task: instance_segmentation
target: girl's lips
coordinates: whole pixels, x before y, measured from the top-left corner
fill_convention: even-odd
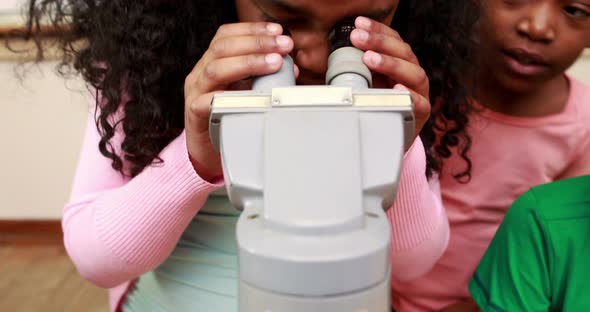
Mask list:
[[[520,49],[509,50],[503,51],[504,61],[510,71],[521,76],[533,76],[538,75],[542,73],[547,70],[549,66],[545,60],[539,54],[533,53]]]

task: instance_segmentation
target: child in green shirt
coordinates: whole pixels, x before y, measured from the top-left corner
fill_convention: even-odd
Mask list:
[[[475,273],[469,287],[472,297],[483,311],[590,311],[590,176],[582,176],[535,187],[520,197],[511,207]]]

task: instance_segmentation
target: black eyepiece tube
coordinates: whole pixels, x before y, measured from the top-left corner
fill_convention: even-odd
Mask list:
[[[353,46],[350,40],[350,36],[351,32],[355,29],[354,23],[355,19],[354,17],[348,18],[341,21],[336,24],[333,28],[329,35],[330,54],[339,48],[346,47],[351,47]]]
[[[328,69],[326,75],[326,84],[337,86],[344,86],[351,87],[355,89],[362,89],[370,87],[372,83],[372,76],[370,71],[367,66],[363,63],[362,59],[364,52],[353,45],[350,39],[350,35],[355,28],[354,22],[356,18],[352,17],[340,21],[334,26],[329,35],[329,44],[330,52],[328,60]]]

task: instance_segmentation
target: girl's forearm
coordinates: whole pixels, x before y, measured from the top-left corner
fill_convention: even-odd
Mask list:
[[[438,260],[446,248],[449,237],[449,225],[445,210],[442,204],[438,179],[435,175],[429,182],[425,177],[426,159],[424,149],[421,141],[418,137],[404,157],[397,195],[393,205],[386,213],[391,224],[391,251],[392,277],[401,281],[405,281],[415,279],[428,272]]]
[[[161,154],[164,164],[149,166],[141,173],[131,180],[115,187],[111,184],[117,182],[98,173],[102,170],[113,170],[105,167],[97,171],[101,165],[84,158],[84,151],[70,202],[66,205],[62,223],[66,248],[81,275],[98,285],[104,287],[111,287],[136,277],[156,267],[171,253],[182,233],[203,204],[211,191],[219,187],[202,180],[195,172],[188,158],[184,134],[170,144]],[[92,185],[80,185],[79,181],[94,181]]]

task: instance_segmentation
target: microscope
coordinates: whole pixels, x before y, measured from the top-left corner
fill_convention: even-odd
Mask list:
[[[384,212],[392,205],[395,196],[404,152],[412,142],[414,123],[410,93],[405,91],[371,88],[372,74],[362,61],[363,52],[352,46],[349,37],[355,22],[348,20],[337,25],[330,35],[330,52],[325,85],[296,86],[291,56],[285,56],[282,69],[278,73],[256,78],[250,91],[228,91],[214,95],[210,116],[210,133],[212,142],[221,154],[226,191],[231,202],[241,213],[236,228],[239,270],[238,305],[240,312],[390,312],[390,225]]]

